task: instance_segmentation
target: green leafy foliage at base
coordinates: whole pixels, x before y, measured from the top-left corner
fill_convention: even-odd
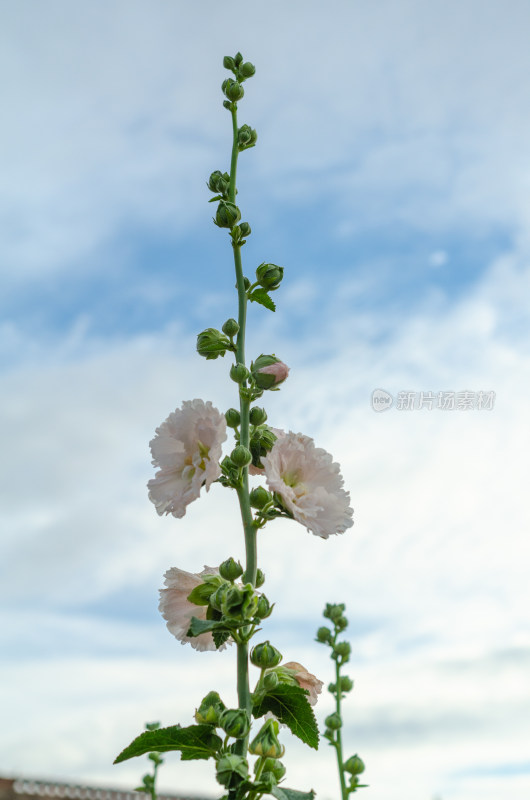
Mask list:
[[[210,725],[192,725],[184,728],[179,725],[169,727],[143,733],[133,740],[130,745],[123,750],[114,761],[115,764],[154,751],[163,752],[180,751],[182,760],[209,759],[222,747],[222,740],[215,734]]]
[[[311,706],[308,700],[308,694],[302,687],[285,684],[279,684],[275,689],[269,692],[255,704],[253,711],[254,717],[260,717],[270,712],[282,723],[288,726],[291,732],[312,748],[318,749],[319,735],[317,723]]]

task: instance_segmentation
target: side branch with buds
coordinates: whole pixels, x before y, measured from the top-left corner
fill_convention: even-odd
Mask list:
[[[327,604],[322,615],[331,622],[333,630],[326,626],[320,627],[317,632],[317,642],[328,645],[331,650],[330,657],[335,663],[335,682],[328,684],[328,690],[335,699],[336,710],[325,718],[326,729],[324,735],[336,752],[342,800],[347,800],[349,794],[353,793],[358,789],[367,786],[359,782],[359,775],[364,772],[365,766],[360,757],[356,754],[344,761],[343,756],[342,729],[343,725],[342,708],[342,701],[344,696],[353,689],[354,684],[351,678],[341,674],[341,667],[350,660],[351,644],[345,640],[339,641],[338,636],[348,627],[348,621],[344,615],[345,604]]]

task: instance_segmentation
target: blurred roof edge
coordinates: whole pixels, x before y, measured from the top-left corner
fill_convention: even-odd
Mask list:
[[[0,776],[0,800],[60,800],[64,797],[64,800],[148,800],[149,796],[145,793],[115,788],[107,788],[84,784],[33,778],[13,777],[8,778]],[[197,796],[191,797],[191,795],[158,793],[158,800],[204,800]]]

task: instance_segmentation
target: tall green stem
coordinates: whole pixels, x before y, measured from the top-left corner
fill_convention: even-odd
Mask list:
[[[343,766],[342,739],[340,727],[336,732],[335,746],[337,757],[338,769],[340,778],[341,792],[342,800],[347,800],[348,796]],[[341,712],[341,691],[340,668],[337,658],[336,663],[336,712],[340,719],[342,719]],[[335,636],[336,641],[337,636]]]
[[[250,505],[248,481],[248,466],[242,470],[242,480],[237,490],[245,538],[246,560],[244,580],[255,585],[257,570],[257,551],[256,534]],[[245,339],[247,296],[244,279],[241,256],[241,245],[233,243],[233,248],[237,290],[238,294],[238,321],[239,329],[236,342],[236,362],[245,365]],[[248,642],[239,642],[237,646],[237,687],[239,707],[246,709],[250,716],[251,704],[249,681]],[[237,108],[234,102],[231,110],[233,127],[233,141],[230,174],[229,199],[235,203],[238,148]],[[240,392],[240,445],[249,448],[250,430],[249,414],[250,410],[250,402],[244,392]],[[246,755],[248,739],[237,740],[237,749],[240,755]],[[241,388],[246,389],[246,381]]]

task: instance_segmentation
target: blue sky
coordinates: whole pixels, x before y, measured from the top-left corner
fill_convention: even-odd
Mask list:
[[[529,107],[527,94],[529,9],[526,3],[432,2],[270,2],[266,7],[174,2],[19,2],[1,10],[2,102],[0,216],[0,378],[2,455],[0,592],[5,649],[0,694],[3,719],[0,772],[131,787],[145,768],[141,762],[111,767],[113,756],[150,720],[185,724],[213,678],[227,699],[235,692],[230,654],[197,654],[173,641],[157,612],[157,592],[170,565],[194,571],[242,551],[233,498],[218,487],[190,507],[184,520],[159,519],[146,497],[145,482],[153,475],[147,446],[156,426],[185,399],[204,397],[223,410],[236,402],[225,362],[205,362],[194,353],[196,333],[236,313],[228,237],[214,226],[205,183],[213,169],[228,169],[230,118],[221,105],[222,57],[239,49],[258,67],[241,105],[240,120],[258,129],[258,145],[239,159],[239,202],[254,230],[243,252],[248,273],[265,259],[286,266],[276,315],[251,307],[248,355],[274,351],[292,367],[289,381],[267,403],[271,424],[309,434],[341,463],[355,511],[355,527],[343,536],[321,542],[293,523],[276,523],[259,546],[270,596],[278,603],[268,631],[284,653],[328,681],[326,654],[311,641],[326,601],[347,602],[356,688],[350,700],[346,739],[366,760],[371,800],[488,800],[502,796],[525,800],[530,789],[528,668],[530,663],[527,484],[529,431],[525,401],[529,384]],[[376,387],[389,391],[495,391],[492,411],[372,411],[369,398]],[[323,799],[337,796],[332,752],[323,747],[318,760],[290,742],[289,784],[314,787]],[[164,789],[216,794],[215,781],[174,758],[161,776]]]

